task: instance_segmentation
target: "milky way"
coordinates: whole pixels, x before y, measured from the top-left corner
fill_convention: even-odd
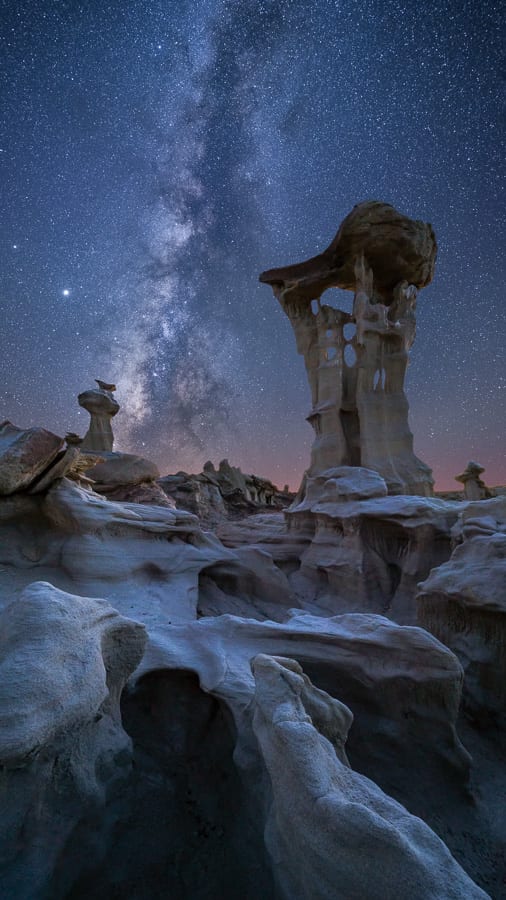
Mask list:
[[[122,409],[116,420],[117,448],[150,455],[164,471],[199,470],[205,460],[227,457],[242,468],[296,486],[309,459],[308,388],[288,322],[257,274],[264,269],[301,260],[326,247],[352,205],[367,198],[383,199],[410,216],[432,222],[438,238],[439,252],[435,282],[420,294],[417,336],[407,383],[416,451],[433,468],[440,487],[457,487],[452,478],[474,457],[484,464],[489,483],[505,483],[506,385],[504,304],[506,64],[500,50],[505,8],[498,3],[343,0],[232,2],[4,2],[0,3],[2,25],[0,178],[3,186],[0,245],[1,361],[0,417],[24,426],[38,423],[60,433],[86,430],[87,420],[74,398],[97,377],[116,381]]]

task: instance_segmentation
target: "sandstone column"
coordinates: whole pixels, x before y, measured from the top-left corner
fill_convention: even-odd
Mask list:
[[[116,389],[114,385],[107,384],[97,379],[98,388],[85,391],[78,395],[78,404],[89,412],[91,419],[89,427],[81,445],[81,450],[96,451],[112,451],[114,438],[110,420],[118,413],[120,406],[111,393]]]

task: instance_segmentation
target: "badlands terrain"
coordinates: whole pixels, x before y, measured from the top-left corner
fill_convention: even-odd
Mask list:
[[[114,385],[101,381],[78,396],[78,403],[91,414],[87,435],[56,436],[37,422],[28,427],[0,424],[0,753],[3,804],[0,828],[0,893],[5,900],[221,898],[300,900],[467,900],[506,897],[506,495],[485,485],[480,464],[470,461],[452,497],[435,496],[431,470],[414,452],[403,382],[416,329],[417,296],[433,277],[437,245],[430,225],[407,218],[386,204],[370,201],[354,207],[327,250],[307,261],[261,274],[289,319],[308,376],[314,444],[297,495],[228,463],[206,463],[203,472],[162,475],[149,459],[114,450],[113,418],[121,412]],[[335,286],[354,292],[353,314],[324,305],[324,291]]]

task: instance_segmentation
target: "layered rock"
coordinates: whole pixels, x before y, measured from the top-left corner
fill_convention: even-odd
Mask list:
[[[255,694],[253,726],[272,787],[272,798],[266,828],[266,844],[272,859],[280,896],[286,898],[328,898],[336,895],[336,888],[343,897],[356,898],[398,896],[400,884],[404,895],[419,900],[450,898],[483,898],[487,896],[465,873],[452,857],[444,844],[424,823],[386,795],[371,781],[350,769],[343,749],[352,717],[346,706],[315,690],[298,665],[289,660],[262,655],[254,658]]]
[[[346,500],[346,479],[336,478],[331,469],[327,479],[323,473],[321,485],[308,479],[304,500],[292,506],[286,515],[288,531],[285,541],[304,538],[306,543],[300,554],[300,566],[290,574],[291,584],[304,608],[329,612],[368,611],[387,615],[399,623],[415,623],[417,614],[416,597],[418,582],[427,577],[431,569],[445,562],[451,555],[452,531],[463,505],[433,498],[376,496],[382,487],[371,480],[367,489],[372,495],[369,499]]]
[[[309,474],[313,478],[328,469],[343,466],[360,466],[374,470],[384,478],[390,494],[432,494],[433,483],[430,469],[413,454],[413,438],[408,423],[408,404],[404,391],[404,378],[416,329],[416,290],[430,283],[437,250],[431,226],[407,218],[386,204],[370,201],[357,206],[343,223],[330,247],[322,254],[304,263],[261,273],[260,280],[271,285],[294,330],[298,352],[303,355],[311,391],[312,407],[308,419],[315,432]],[[321,294],[333,285],[355,291],[353,315],[320,303]],[[356,330],[351,338],[348,332],[352,324]]]
[[[466,673],[464,699],[465,708],[469,716],[482,726],[494,724],[501,728],[506,728],[506,498],[500,498],[468,504],[464,509],[453,535],[459,542],[448,562],[433,570],[420,587],[417,599],[420,623],[447,644],[459,657]]]
[[[19,491],[28,489],[55,460],[63,444],[63,439],[42,428],[21,429],[7,421],[0,423],[0,496],[9,495]]]
[[[354,291],[355,285],[354,261],[363,254],[375,272],[377,288],[387,300],[397,284],[405,280],[421,289],[429,284],[433,278],[437,247],[434,233],[431,226],[420,221],[412,220],[398,212],[391,205],[378,201],[366,201],[356,205],[343,221],[329,247],[322,253],[302,263],[281,268],[271,269],[261,274],[261,280],[273,286],[293,282],[296,295],[310,299],[319,297],[328,287],[338,287]]]
[[[197,704],[198,692],[189,694],[181,679],[182,673],[194,672],[201,695],[214,697],[225,716],[233,717],[226,731],[234,735],[233,758],[244,786],[241,800],[259,820],[260,832],[265,826],[265,809],[271,807],[275,790],[260,754],[252,719],[255,682],[250,661],[260,654],[297,660],[318,690],[306,710],[318,730],[331,740],[337,753],[342,754],[345,740],[331,712],[341,705],[322,695],[322,691],[344,704],[353,712],[354,720],[346,745],[346,755],[353,767],[438,831],[470,874],[492,882],[500,876],[498,834],[491,837],[485,805],[473,802],[466,789],[470,760],[455,731],[463,671],[452,653],[421,629],[401,627],[377,616],[349,615],[327,619],[299,614],[286,623],[257,622],[227,616],[160,630],[146,653],[127,705],[132,708],[157,711],[144,716],[142,730],[156,728],[163,708],[168,710],[177,685],[187,698],[184,702],[187,717]],[[305,792],[306,774],[301,773],[292,785],[292,803],[300,803],[296,791]],[[324,839],[314,825],[315,842]],[[367,882],[363,882],[361,896],[367,897]],[[280,858],[273,853],[274,874]],[[322,853],[321,867],[330,862]],[[303,822],[297,815],[295,821],[299,829]],[[335,885],[342,883],[336,870]],[[300,833],[296,841],[308,838]]]

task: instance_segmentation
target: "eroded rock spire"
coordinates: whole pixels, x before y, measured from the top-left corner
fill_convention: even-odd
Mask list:
[[[313,403],[308,419],[315,431],[308,476],[313,477],[340,466],[359,466],[374,470],[385,479],[389,493],[431,495],[433,491],[432,471],[413,453],[413,437],[408,424],[408,403],[404,391],[404,379],[416,330],[416,303],[418,290],[432,281],[436,255],[436,241],[431,225],[409,219],[387,204],[367,201],[356,206],[343,222],[330,246],[321,254],[303,263],[263,272],[260,281],[270,284],[294,330],[298,352],[303,355]],[[353,313],[349,314],[320,302],[323,292],[332,286],[354,291]]]

